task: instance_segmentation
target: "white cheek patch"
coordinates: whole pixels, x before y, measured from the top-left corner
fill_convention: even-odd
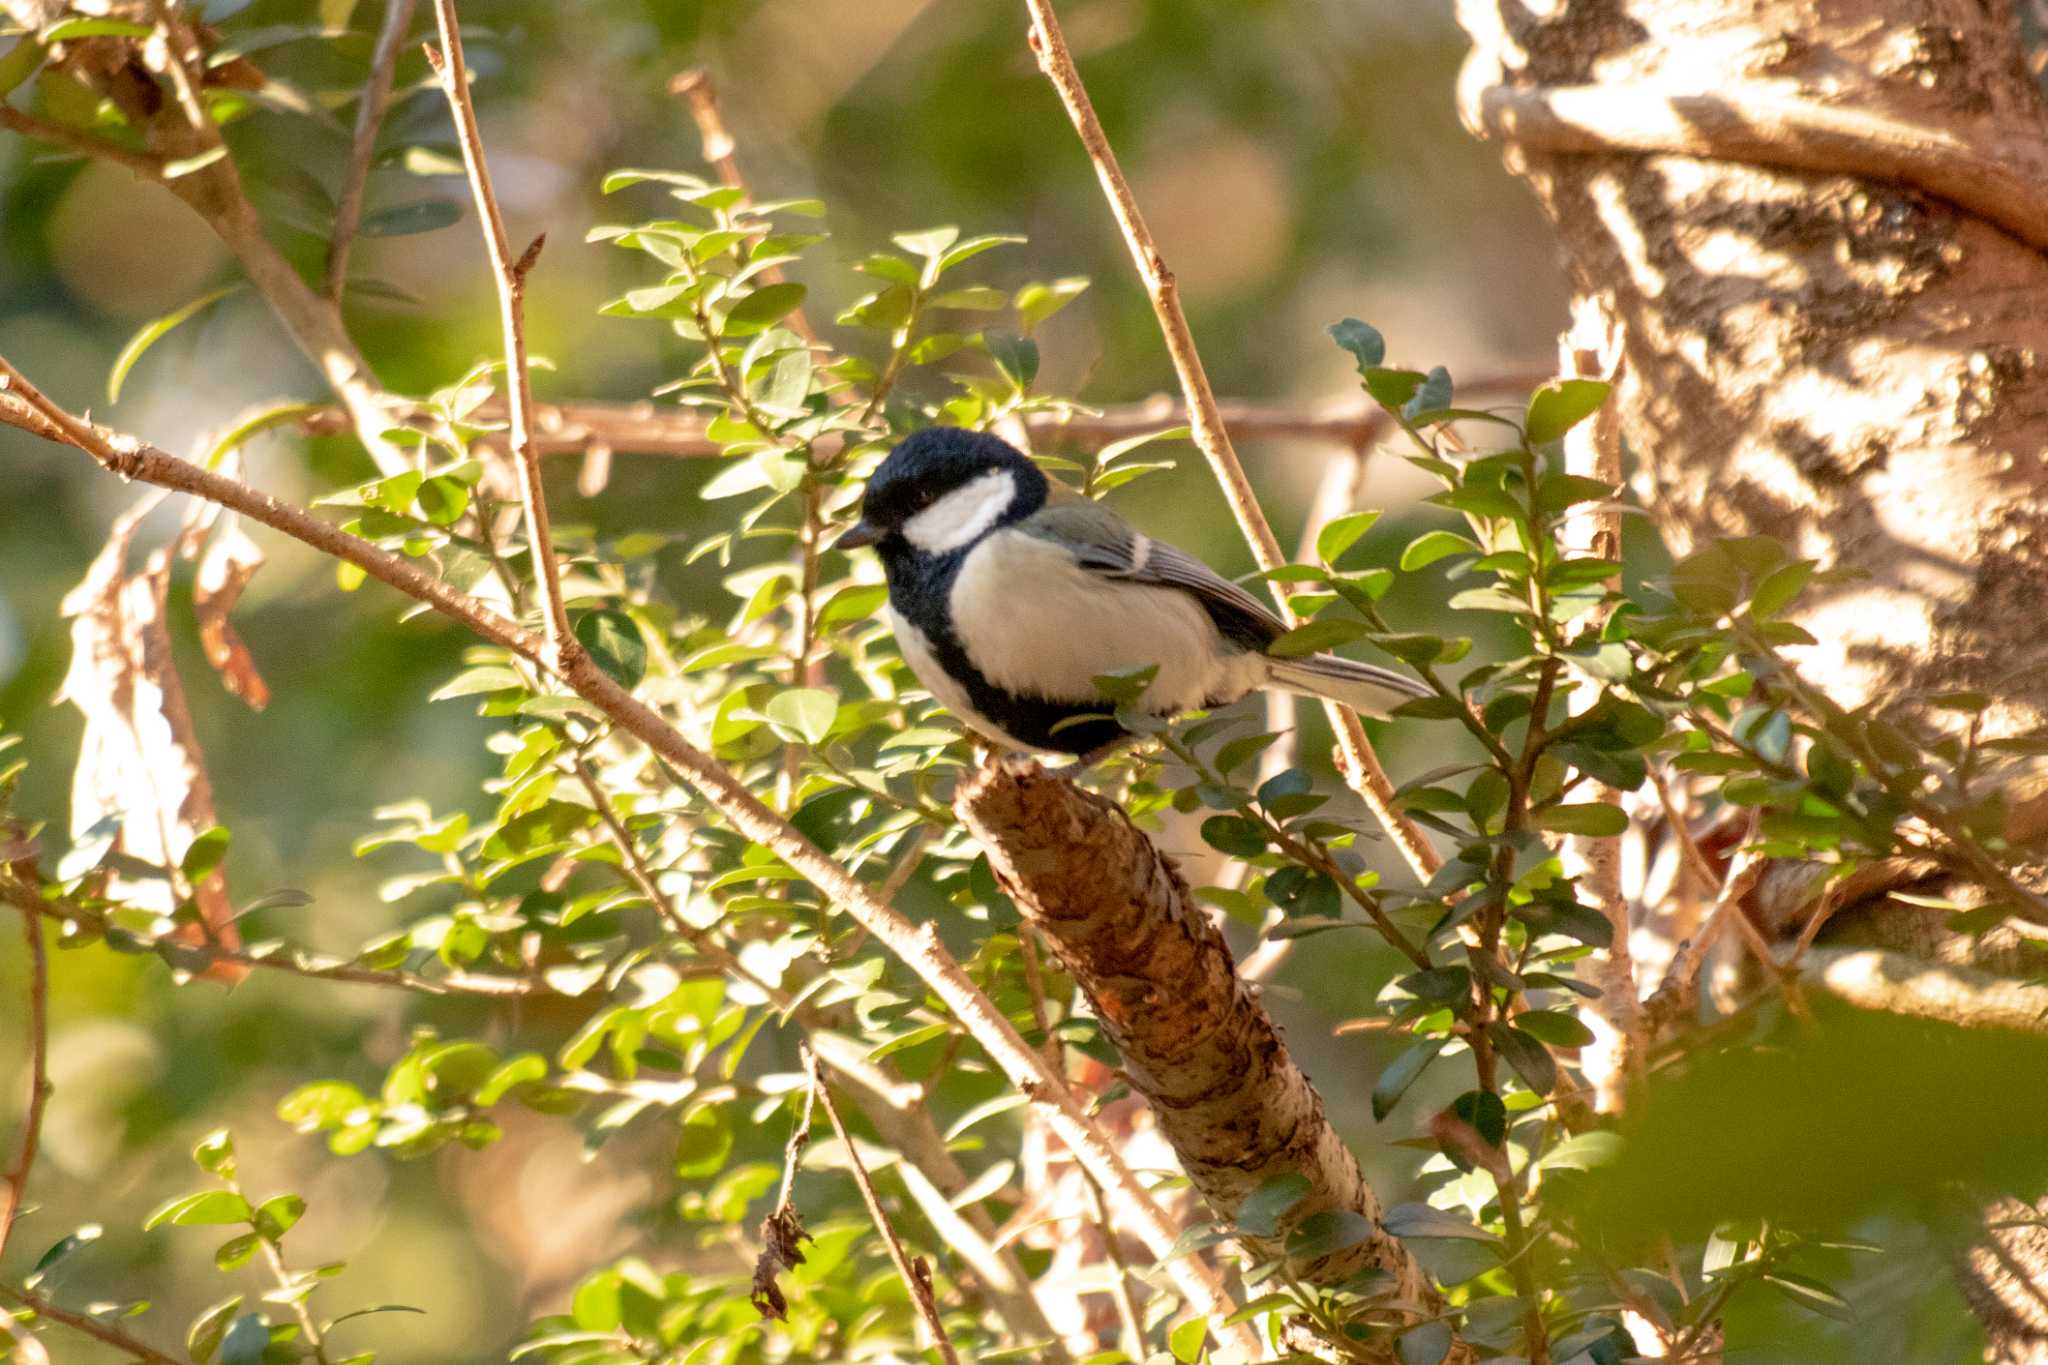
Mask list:
[[[966,546],[986,533],[1016,498],[1014,474],[1006,470],[992,470],[947,494],[906,522],[902,531],[912,544],[925,553],[941,554]]]

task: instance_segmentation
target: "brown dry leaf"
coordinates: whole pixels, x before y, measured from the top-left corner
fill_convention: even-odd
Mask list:
[[[239,517],[231,514],[223,518],[217,533],[199,558],[193,586],[193,605],[205,656],[219,674],[225,687],[255,710],[263,710],[269,699],[269,689],[228,616],[256,571],[266,560],[261,548],[242,530]]]
[[[173,550],[167,546],[151,552],[139,573],[126,571],[127,555],[141,520],[163,500],[152,494],[118,518],[87,574],[63,601],[61,613],[72,620],[73,657],[59,697],[78,706],[86,722],[73,790],[72,833],[76,839],[111,817],[119,822],[114,848],[130,859],[165,869],[167,876],[136,878],[110,871],[104,895],[169,916],[186,894],[195,900],[204,924],[180,926],[174,940],[239,948],[240,942],[223,874],[216,868],[197,887],[187,887],[177,869],[194,840],[217,823],[212,793],[172,654],[165,609]],[[203,974],[211,979],[238,982],[249,968],[218,962]]]

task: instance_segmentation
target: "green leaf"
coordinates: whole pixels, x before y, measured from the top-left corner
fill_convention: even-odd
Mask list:
[[[1408,1090],[1450,1041],[1446,1038],[1420,1040],[1400,1054],[1382,1071],[1372,1091],[1371,1106],[1375,1121],[1384,1121]]]
[[[1528,1034],[1495,1021],[1488,1026],[1487,1032],[1500,1056],[1507,1061],[1526,1085],[1538,1095],[1547,1095],[1555,1088],[1557,1077],[1556,1063],[1546,1047]]]
[[[44,45],[88,37],[103,36],[145,38],[151,36],[152,30],[148,25],[121,19],[76,17],[62,20],[48,25],[37,33],[37,42]]]
[[[216,470],[227,455],[261,432],[296,421],[308,414],[322,410],[322,404],[288,402],[271,405],[254,413],[231,429],[218,440],[204,462],[208,470]]]
[[[1353,356],[1362,374],[1383,364],[1386,351],[1385,339],[1375,328],[1355,318],[1346,318],[1329,326],[1328,333],[1338,346]]]
[[[1619,806],[1602,803],[1580,803],[1547,807],[1536,812],[1532,818],[1538,828],[1553,832],[1598,837],[1609,837],[1623,834],[1628,826],[1628,817]]]
[[[1029,337],[1004,333],[994,333],[984,336],[988,351],[998,368],[1020,392],[1028,392],[1038,372],[1040,360],[1037,342]]]
[[[1262,827],[1252,820],[1232,815],[1220,815],[1209,818],[1202,824],[1201,833],[1204,840],[1219,851],[1240,858],[1252,858],[1264,853],[1266,849],[1266,834]]]
[[[1495,1235],[1479,1227],[1464,1217],[1420,1203],[1402,1203],[1389,1208],[1381,1221],[1387,1233],[1399,1238],[1435,1238],[1471,1240],[1497,1245],[1499,1240]]]
[[[938,259],[959,239],[958,227],[945,226],[923,231],[893,235],[892,241],[903,250],[917,256],[929,259]]]
[[[1752,595],[1748,610],[1758,620],[1770,620],[1796,601],[1813,575],[1816,566],[1813,561],[1800,561],[1785,565],[1771,573],[1760,583]]]
[[[261,1242],[261,1238],[253,1231],[236,1235],[220,1245],[214,1253],[214,1262],[216,1269],[225,1272],[237,1269],[252,1259]]]
[[[599,667],[623,687],[631,689],[645,676],[648,648],[632,616],[622,611],[607,608],[584,613],[574,624],[575,636]],[[449,691],[445,686],[436,697]]]
[[[150,1231],[166,1224],[179,1226],[229,1224],[250,1222],[254,1211],[241,1195],[228,1190],[208,1190],[174,1199],[161,1207],[145,1221],[143,1231]]]
[[[735,1135],[726,1111],[718,1106],[706,1105],[691,1112],[682,1123],[676,1158],[676,1175],[686,1178],[699,1178],[715,1174],[722,1168],[734,1145]]]
[[[236,1154],[232,1134],[225,1128],[218,1128],[204,1136],[195,1146],[192,1153],[195,1164],[208,1173],[232,1180],[236,1169]]]
[[[1321,1210],[1304,1218],[1287,1240],[1286,1251],[1290,1257],[1306,1260],[1327,1256],[1364,1242],[1372,1236],[1375,1229],[1370,1219],[1354,1210]]]
[[[720,331],[727,336],[750,335],[764,330],[801,306],[807,294],[807,287],[799,283],[787,281],[766,285],[745,296],[723,316]]]
[[[1062,278],[1046,283],[1035,282],[1024,285],[1015,294],[1011,304],[1018,314],[1020,326],[1027,335],[1043,322],[1058,312],[1088,287],[1090,282],[1087,277],[1076,276]]]
[[[1445,1322],[1438,1320],[1420,1324],[1403,1332],[1396,1342],[1396,1352],[1401,1365],[1440,1365],[1449,1354],[1453,1338],[1451,1327]]]
[[[1529,402],[1525,418],[1525,426],[1530,443],[1538,445],[1557,439],[1598,409],[1608,397],[1611,386],[1603,381],[1573,378],[1555,380],[1536,391]]]
[[[1277,1233],[1281,1220],[1311,1192],[1312,1184],[1306,1174],[1290,1170],[1277,1173],[1264,1180],[1245,1197],[1237,1211],[1236,1226],[1239,1231],[1252,1237],[1269,1238]]]
[[[1851,1305],[1838,1293],[1819,1281],[1806,1276],[1783,1270],[1770,1270],[1760,1277],[1801,1307],[1818,1314],[1844,1321],[1855,1321],[1855,1315]]]
[[[1362,511],[1332,519],[1318,531],[1316,539],[1316,554],[1325,565],[1334,566],[1337,560],[1371,528],[1380,515],[1377,511]]]
[[[286,1193],[267,1199],[256,1208],[254,1220],[258,1229],[267,1239],[275,1241],[284,1236],[302,1217],[306,1207],[304,1199],[296,1194]]]
[[[436,198],[419,200],[386,208],[364,216],[358,228],[358,235],[365,237],[392,237],[425,233],[440,230],[461,221],[464,211],[456,201]]]
[[[199,834],[188,847],[181,860],[180,871],[189,884],[196,885],[204,881],[223,863],[230,841],[230,831],[224,827],[215,826]]]
[[[1450,555],[1463,553],[1480,554],[1480,547],[1467,537],[1447,530],[1435,530],[1426,533],[1410,543],[1404,551],[1399,566],[1405,571],[1415,571]]]
[[[1338,618],[1311,621],[1286,632],[1271,643],[1265,651],[1272,657],[1282,659],[1302,658],[1360,639],[1368,633],[1369,627],[1362,621]]]
[[[1208,1328],[1206,1318],[1196,1317],[1183,1322],[1175,1327],[1169,1337],[1169,1350],[1175,1360],[1185,1365],[1194,1365],[1200,1358],[1206,1341]]]
[[[1452,1115],[1472,1128],[1484,1142],[1497,1148],[1505,1138],[1507,1123],[1505,1106],[1498,1095],[1482,1090],[1471,1090],[1457,1097],[1450,1109]]]
[[[1543,1042],[1554,1046],[1574,1048],[1586,1046],[1594,1041],[1593,1031],[1572,1014],[1554,1010],[1526,1010],[1514,1017],[1513,1025]]]
[[[1448,407],[1453,397],[1452,377],[1444,366],[1439,365],[1432,368],[1401,407],[1402,415],[1411,420],[1425,413]]]
[[[241,1295],[234,1295],[208,1308],[194,1318],[187,1331],[186,1344],[195,1365],[207,1365],[218,1350],[243,1300]]]
[[[763,708],[763,714],[777,727],[798,737],[814,747],[821,744],[829,733],[838,710],[838,695],[831,690],[815,688],[797,688],[784,691],[771,698]]]
[[[211,291],[172,311],[144,324],[124,345],[109,374],[107,391],[109,403],[117,402],[128,374],[144,353],[166,334],[241,287],[238,283]]]
[[[23,1283],[25,1288],[33,1290],[64,1260],[79,1249],[99,1239],[105,1232],[101,1224],[93,1223],[83,1225],[59,1240],[44,1251]]]

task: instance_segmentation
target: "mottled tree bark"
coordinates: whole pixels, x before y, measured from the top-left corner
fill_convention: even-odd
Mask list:
[[[1554,221],[1578,292],[1606,306],[1625,331],[1625,362],[1616,400],[1636,491],[1679,552],[1721,535],[1766,534],[1826,566],[1860,571],[1815,593],[1797,618],[1821,643],[1802,652],[1801,670],[1844,703],[1908,708],[1926,692],[1968,687],[1996,698],[1988,725],[2011,732],[2048,718],[2048,196],[2048,107],[2027,68],[2011,0],[1458,0],[1459,18],[1476,44],[1459,89],[1462,115],[1477,134],[1496,140]],[[1966,1288],[2002,1362],[2048,1362],[2048,1244],[2026,1228],[2001,1231],[1967,1257]],[[1847,909],[1836,920],[1868,934],[1885,916]],[[2022,810],[2042,797],[2038,775],[2008,793]]]
[[[1578,290],[1604,299],[1626,331],[1626,361],[1618,404],[1639,491],[1679,550],[1716,535],[1767,533],[1810,556],[1869,575],[1818,594],[1801,622],[1822,641],[1807,663],[1846,702],[1968,685],[2001,698],[2010,725],[2048,712],[2048,633],[2031,626],[2048,618],[2048,212],[2048,110],[2024,65],[2014,15],[1998,0],[1588,0],[1537,6],[1514,0],[1461,0],[1460,17],[1477,42],[1460,93],[1468,123],[1501,143],[1557,225]]]
[[[1025,916],[1043,932],[1118,1047],[1132,1086],[1145,1096],[1193,1184],[1222,1219],[1232,1218],[1247,1195],[1276,1173],[1298,1171],[1311,1182],[1302,1210],[1347,1209],[1372,1220],[1373,1234],[1355,1246],[1307,1262],[1302,1271],[1313,1282],[1336,1283],[1372,1266],[1392,1273],[1406,1301],[1425,1305],[1437,1301],[1418,1265],[1380,1223],[1381,1207],[1347,1148],[1327,1120],[1321,1098],[1292,1059],[1269,1016],[1236,972],[1232,954],[1174,866],[1114,803],[1014,759],[985,767],[962,785],[955,807],[987,851],[999,882]],[[1277,1246],[1256,1245],[1255,1256],[1278,1254]]]

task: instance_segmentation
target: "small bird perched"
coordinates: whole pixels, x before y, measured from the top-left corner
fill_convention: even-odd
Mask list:
[[[888,454],[867,484],[860,522],[838,539],[837,548],[876,547],[890,586],[886,613],[904,658],[934,697],[979,734],[1010,747],[1092,757],[1128,737],[1094,682],[1100,675],[1157,667],[1138,705],[1160,716],[1226,704],[1267,686],[1324,699],[1375,714],[1429,692],[1422,685],[1389,670],[1327,654],[1283,660],[1266,651],[1289,627],[1259,600],[1184,552],[1138,532],[1112,511],[1051,482],[1032,460],[995,435],[939,426],[909,435]]]

